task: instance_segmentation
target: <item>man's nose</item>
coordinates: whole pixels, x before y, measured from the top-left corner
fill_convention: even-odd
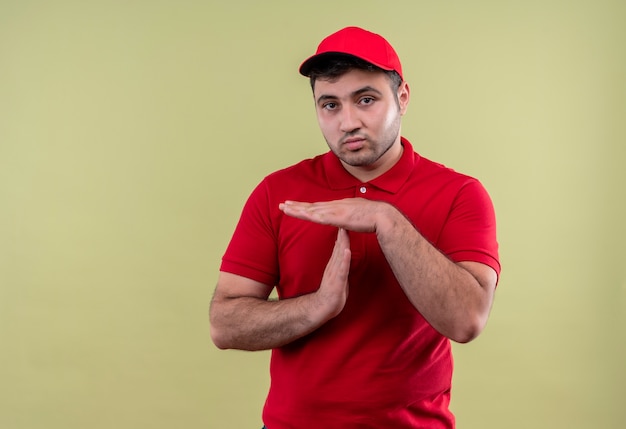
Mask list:
[[[361,122],[358,115],[354,107],[350,106],[344,106],[341,110],[340,126],[340,130],[345,133],[349,133],[361,128]]]

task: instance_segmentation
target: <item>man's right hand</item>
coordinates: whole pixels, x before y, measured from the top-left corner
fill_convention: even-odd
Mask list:
[[[324,272],[320,287],[311,298],[314,298],[314,314],[317,313],[321,323],[323,323],[337,316],[343,309],[347,300],[349,289],[348,279],[350,266],[351,257],[350,244],[348,232],[344,229],[340,228],[338,231],[337,237],[332,254],[328,262]]]

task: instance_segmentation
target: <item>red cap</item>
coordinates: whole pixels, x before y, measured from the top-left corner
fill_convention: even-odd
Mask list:
[[[380,68],[387,71],[395,70],[402,78],[402,68],[398,55],[390,44],[381,36],[358,27],[346,27],[326,37],[319,45],[315,54],[304,61],[299,68],[299,72],[305,76],[309,76],[311,68],[317,60],[329,55],[343,54],[353,56],[359,58]]]

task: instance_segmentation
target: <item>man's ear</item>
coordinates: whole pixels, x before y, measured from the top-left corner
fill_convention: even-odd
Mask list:
[[[403,81],[398,88],[397,93],[397,98],[401,113],[403,116],[406,112],[410,98],[410,90],[407,82]]]

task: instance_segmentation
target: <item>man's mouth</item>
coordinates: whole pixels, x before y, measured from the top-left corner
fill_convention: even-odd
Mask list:
[[[343,146],[345,147],[349,150],[352,151],[356,151],[362,149],[366,140],[363,138],[358,137],[360,138],[349,138],[345,140],[344,139]]]

